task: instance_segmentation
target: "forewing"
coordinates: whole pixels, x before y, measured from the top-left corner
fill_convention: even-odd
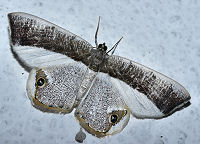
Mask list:
[[[182,108],[189,105],[190,95],[185,89],[185,88],[175,81],[153,70],[142,65],[132,61],[118,56],[112,55],[108,58],[107,62],[101,70],[101,71],[109,74],[115,82],[118,87],[123,93],[123,98],[130,109],[131,113],[138,118],[160,118],[165,117]]]
[[[88,57],[90,56],[90,52],[93,47],[86,41],[72,33],[58,26],[38,17],[29,14],[18,12],[8,14],[9,24],[9,29],[11,49],[13,53],[19,62],[25,69],[29,71],[35,66],[39,63],[43,63],[47,59],[51,59],[51,61],[62,59],[61,55],[57,56],[57,54],[62,54],[77,61],[81,61],[86,64],[89,64]],[[49,54],[49,51],[56,53]],[[46,51],[42,50],[45,49]],[[40,58],[37,57],[40,56]]]
[[[77,108],[75,112],[75,115],[79,122],[82,127],[91,134],[96,136],[99,137],[103,137],[105,136],[114,134],[121,131],[127,125],[130,115],[129,109],[121,97],[122,95],[120,91],[116,88],[115,84],[111,81],[111,77],[108,75],[104,73],[98,73],[92,84],[92,85],[89,90],[86,94],[82,101]]]

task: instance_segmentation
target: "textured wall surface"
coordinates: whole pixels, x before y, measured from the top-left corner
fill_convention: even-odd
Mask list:
[[[200,141],[200,46],[200,1],[194,0],[175,0],[171,1],[153,0],[123,0],[111,0],[107,1],[97,0],[98,1],[90,0],[86,1],[80,0],[36,0],[38,1],[30,0],[9,0],[5,1],[1,0],[0,3],[0,144],[67,144],[76,143],[74,137],[79,130],[79,124],[75,119],[73,113],[66,115],[60,115],[44,113],[39,111],[32,107],[26,93],[26,82],[28,74],[17,62],[12,55],[9,44],[7,28],[8,26],[7,13],[20,11],[29,13],[41,17],[69,30],[85,39],[94,46],[94,35],[96,28],[98,16],[102,16],[98,38],[99,43],[106,42],[107,46],[111,47],[122,35],[124,38],[118,47],[115,54],[125,57],[152,68],[174,79],[180,83],[188,90],[191,95],[191,106],[169,117],[159,120],[139,120],[131,117],[128,126],[120,133],[103,139],[99,139],[88,134],[85,143],[88,144],[92,143],[135,144],[198,144]]]

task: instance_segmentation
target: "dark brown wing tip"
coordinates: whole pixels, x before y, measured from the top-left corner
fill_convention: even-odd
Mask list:
[[[186,101],[181,105],[178,107],[177,107],[163,117],[164,118],[169,116],[175,113],[176,112],[181,110],[191,105],[191,102],[189,100],[190,100],[190,96],[188,100],[188,101]]]
[[[12,13],[8,13],[7,16],[9,17],[13,15],[20,14],[27,14],[23,12],[10,12]]]
[[[12,14],[13,13],[8,13],[7,16],[9,20],[10,18]]]
[[[13,13],[8,13],[7,16],[9,20],[13,17],[12,16],[17,14],[18,13],[22,13],[20,12],[11,12]]]
[[[9,18],[16,12],[11,12],[13,13],[8,13],[7,16]]]
[[[184,104],[182,108],[185,108],[191,105],[191,102],[189,100],[188,102]]]
[[[11,20],[13,16],[27,15],[27,13],[21,12],[10,12],[12,13],[8,13],[7,15],[9,22]]]
[[[12,16],[12,13],[8,13],[7,15],[9,24],[9,28],[10,30],[10,23],[11,25],[10,21]],[[10,32],[11,31],[9,31],[9,32]]]

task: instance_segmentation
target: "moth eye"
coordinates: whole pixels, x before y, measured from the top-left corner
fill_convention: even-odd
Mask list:
[[[98,48],[101,48],[102,46],[102,44],[100,44],[99,43]]]
[[[104,49],[104,51],[107,51],[107,46],[105,46]]]
[[[43,78],[39,78],[37,81],[37,86],[41,87],[44,86],[45,82],[45,79]]]
[[[111,114],[109,118],[110,123],[115,124],[118,120],[118,115],[116,114]]]

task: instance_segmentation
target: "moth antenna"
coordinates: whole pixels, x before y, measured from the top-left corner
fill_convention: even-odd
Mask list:
[[[111,55],[113,55],[116,49],[116,48],[121,40],[122,40],[123,36],[117,41],[113,47],[107,52],[107,54],[112,51]],[[112,50],[113,50],[113,51]]]
[[[99,26],[100,21],[100,17],[99,15],[98,23],[95,35],[95,39],[96,49],[98,46],[97,37]]]

